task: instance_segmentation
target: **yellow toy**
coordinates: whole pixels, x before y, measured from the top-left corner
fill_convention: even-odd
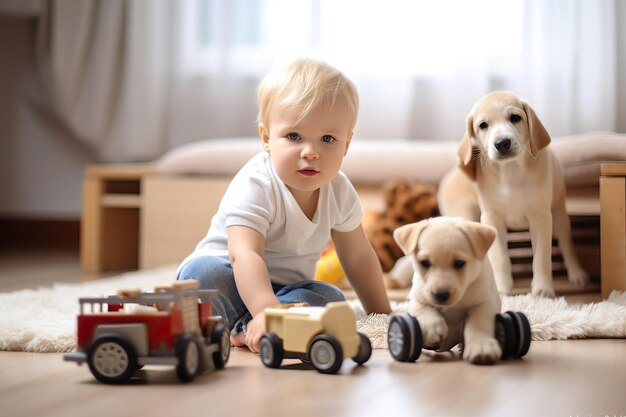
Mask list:
[[[323,253],[317,263],[315,278],[315,280],[329,283],[337,286],[344,277],[345,273],[340,263],[333,244],[330,242],[328,248]]]

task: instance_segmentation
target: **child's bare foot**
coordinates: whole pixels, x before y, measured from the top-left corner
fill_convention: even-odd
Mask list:
[[[238,347],[243,347],[247,346],[245,342],[245,335],[243,331],[242,331],[238,333],[230,336],[230,342],[233,346]]]

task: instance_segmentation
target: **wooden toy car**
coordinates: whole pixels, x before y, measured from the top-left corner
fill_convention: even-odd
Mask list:
[[[417,319],[409,313],[393,314],[389,324],[387,341],[390,353],[395,360],[402,362],[415,362],[419,357],[423,348],[421,329]],[[496,332],[495,336],[502,350],[501,359],[514,358],[521,358],[526,355],[530,347],[531,339],[531,331],[529,321],[523,313],[510,311],[496,315]]]
[[[174,365],[180,381],[188,382],[200,373],[212,369],[223,369],[228,360],[230,352],[229,333],[220,316],[211,316],[211,304],[209,297],[216,295],[216,290],[197,290],[197,281],[177,281],[170,287],[158,287],[154,293],[143,293],[138,290],[120,291],[119,295],[102,298],[79,298],[80,312],[77,318],[77,351],[64,355],[64,360],[82,363],[87,362],[94,377],[103,383],[121,383],[131,378],[137,369],[145,365]]]
[[[283,358],[294,358],[310,363],[321,373],[336,373],[340,368],[345,358],[351,358],[358,364],[363,364],[371,358],[372,349],[370,340],[363,334],[356,332],[356,317],[354,312],[347,302],[332,302],[323,307],[315,307],[300,303],[279,305],[265,309],[266,332],[260,342],[260,354],[262,362],[266,367],[277,368],[281,365]]]

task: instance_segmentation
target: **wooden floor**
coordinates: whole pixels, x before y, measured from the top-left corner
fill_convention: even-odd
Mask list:
[[[626,416],[626,340],[599,340],[586,340],[534,342],[524,360],[502,362],[494,366],[475,366],[465,363],[453,354],[423,354],[415,364],[396,363],[386,350],[375,350],[372,359],[361,367],[347,360],[338,375],[323,375],[299,362],[286,360],[282,369],[274,370],[263,367],[258,356],[243,349],[234,349],[225,370],[202,375],[190,384],[179,384],[172,368],[144,368],[138,378],[123,386],[107,386],[96,382],[85,365],[80,366],[62,361],[61,354],[36,354],[17,352],[0,352],[0,415],[5,416],[200,416],[360,416],[515,416]],[[0,292],[49,284],[59,281],[78,282],[81,278],[77,254],[60,251],[52,252],[8,253],[0,252]],[[587,294],[588,299],[597,298],[597,294]]]

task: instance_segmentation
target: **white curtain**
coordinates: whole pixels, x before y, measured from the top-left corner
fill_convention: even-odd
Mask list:
[[[539,115],[545,119],[553,135],[558,135],[595,130],[617,130],[617,93],[620,83],[625,84],[626,78],[619,80],[617,70],[618,56],[626,54],[626,45],[622,44],[618,51],[618,25],[626,25],[624,10],[619,10],[620,1],[549,0],[551,1],[527,0],[525,6],[524,34],[527,40],[522,57],[521,73],[513,84],[533,104]]]
[[[554,137],[598,129],[618,131],[625,79],[619,70],[626,48],[618,34],[626,12],[619,0],[474,0],[405,1],[397,0],[124,0],[51,0],[42,26],[42,80],[39,100],[46,110],[43,114],[64,124],[73,137],[93,148],[104,161],[133,161],[154,159],[175,146],[202,139],[256,135],[256,85],[272,67],[305,55],[325,60],[341,69],[357,83],[362,105],[354,136],[362,139],[401,138],[456,140],[462,137],[465,117],[475,100],[495,89],[510,89],[529,101]]]
[[[35,101],[45,109],[39,114],[54,123],[60,123],[73,138],[92,148],[102,161],[125,161],[149,159],[167,147],[167,111],[170,91],[168,77],[175,32],[170,24],[175,20],[170,12],[176,12],[166,1],[149,8],[148,1],[107,0],[103,1],[60,0],[48,2],[41,20],[39,39],[40,82]]]

